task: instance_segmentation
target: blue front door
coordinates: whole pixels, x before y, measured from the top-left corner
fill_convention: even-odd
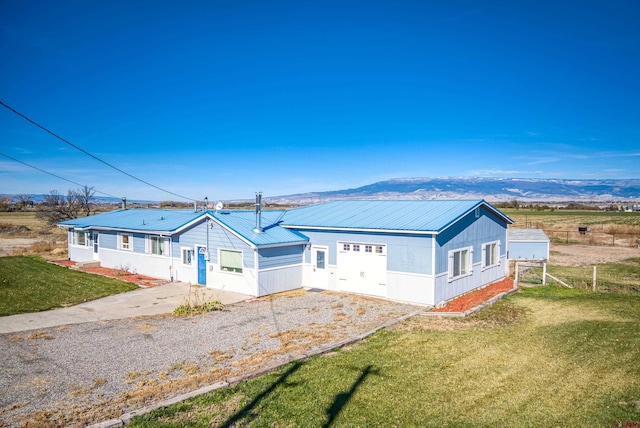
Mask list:
[[[206,247],[198,247],[198,284],[206,285],[206,257],[205,259],[206,251]]]

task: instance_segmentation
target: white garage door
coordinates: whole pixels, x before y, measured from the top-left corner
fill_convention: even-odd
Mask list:
[[[338,290],[377,296],[386,296],[387,250],[386,245],[349,242],[338,242],[337,257]]]

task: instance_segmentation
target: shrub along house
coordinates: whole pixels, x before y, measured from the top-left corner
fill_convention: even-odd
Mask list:
[[[262,211],[259,205],[257,211],[235,210],[196,210],[125,209],[63,222],[58,225],[69,230],[69,259],[79,262],[98,260],[104,267],[122,268],[155,277],[201,284],[209,287],[259,296],[304,287],[359,293],[407,302],[432,305],[502,279],[507,271],[507,227],[513,221],[484,200],[427,200],[423,201],[337,201],[283,211]]]

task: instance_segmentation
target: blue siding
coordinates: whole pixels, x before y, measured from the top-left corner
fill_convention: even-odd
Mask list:
[[[172,250],[175,257],[181,257],[180,252],[182,247],[188,247],[194,249],[196,245],[201,246],[206,246],[207,239],[206,234],[206,230],[207,226],[206,223],[202,222],[183,231],[178,235],[172,236],[173,248]]]
[[[178,235],[173,237],[173,253],[176,258],[180,257],[180,247],[194,247],[195,245],[206,246],[208,241],[208,253],[210,263],[218,264],[218,248],[226,249],[243,250],[243,266],[250,269],[254,268],[254,251],[250,246],[227,229],[214,222],[212,223],[213,227],[209,227],[204,220],[202,222],[187,229]]]
[[[134,252],[137,253],[142,254],[146,253],[146,245],[145,241],[147,235],[140,233],[134,233],[133,236],[133,244]]]
[[[511,241],[509,245],[509,259],[545,259],[548,257],[549,247],[549,242],[515,242]]]
[[[361,243],[387,244],[387,271],[394,271],[421,274],[431,274],[432,248],[432,235],[426,235],[367,233],[354,233],[335,231],[313,231],[305,230],[304,234],[308,236],[313,245],[326,245],[329,249],[329,255],[328,264],[337,265],[337,241],[343,241]],[[305,262],[310,262],[310,251],[305,251]]]
[[[100,248],[109,249],[117,249],[117,232],[104,232],[100,232],[99,241]]]
[[[500,241],[500,248],[501,256],[505,254],[506,250],[506,224],[488,210],[481,208],[480,215],[477,219],[474,212],[472,212],[450,227],[444,232],[437,236],[437,241],[436,274],[448,272],[448,251],[464,247],[473,247],[473,264],[480,263],[482,255],[482,244],[494,241]]]
[[[258,256],[259,269],[267,269],[288,266],[302,263],[303,257],[304,246],[300,245],[293,246],[269,248],[259,250]]]

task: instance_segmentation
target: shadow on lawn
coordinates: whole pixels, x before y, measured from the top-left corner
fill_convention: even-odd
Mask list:
[[[351,387],[349,391],[337,394],[331,406],[327,409],[326,413],[328,418],[327,422],[323,426],[323,428],[327,428],[331,426],[344,407],[349,401],[358,388],[366,379],[371,374],[378,374],[378,369],[374,370],[370,364],[362,372],[358,378]]]
[[[297,371],[303,364],[299,362],[295,362],[292,366],[275,381],[272,385],[256,396],[253,400],[231,416],[226,422],[221,425],[221,427],[230,427],[241,420],[245,423],[256,416],[252,414],[252,410],[258,405],[258,403],[276,389],[280,385],[285,383],[288,377]]]

